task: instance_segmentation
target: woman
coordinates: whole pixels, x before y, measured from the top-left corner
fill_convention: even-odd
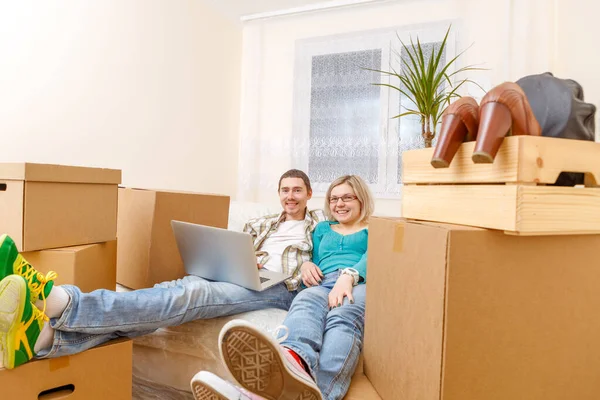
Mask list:
[[[364,328],[368,230],[368,220],[373,211],[372,195],[363,180],[357,176],[344,176],[332,182],[326,194],[325,207],[329,218],[334,220],[319,223],[313,233],[314,250],[312,262],[305,262],[302,266],[302,280],[306,288],[296,296],[282,327],[286,332],[277,342],[259,329],[243,321],[235,320],[224,326],[219,338],[221,355],[230,372],[246,390],[238,389],[209,373],[202,371],[192,379],[192,388],[198,400],[211,398],[270,399],[341,399],[346,394],[361,351]]]

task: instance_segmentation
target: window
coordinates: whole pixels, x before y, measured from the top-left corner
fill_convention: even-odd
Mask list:
[[[398,197],[401,189],[401,156],[403,151],[423,147],[419,117],[410,116],[392,119],[409,105],[410,100],[394,90],[372,84],[378,82],[398,85],[398,81],[367,69],[385,70],[400,69],[399,51],[401,57],[408,57],[402,51],[398,36],[406,43],[417,36],[427,49],[440,46],[448,25],[422,29],[381,31],[307,40],[298,42],[296,52],[292,156],[294,165],[307,171],[316,193],[324,193],[331,181],[344,174],[358,174],[367,182],[378,197]],[[454,51],[455,37],[450,33],[443,62],[449,60]]]
[[[378,174],[379,154],[378,150],[379,136],[380,88],[370,84],[377,79],[377,73],[360,70],[360,65],[373,69],[380,69],[382,49],[376,49],[353,52],[313,56],[312,62],[310,114],[309,132],[310,138],[308,168],[314,175],[317,182],[330,182],[339,176],[345,174],[360,174],[369,184],[378,183]]]

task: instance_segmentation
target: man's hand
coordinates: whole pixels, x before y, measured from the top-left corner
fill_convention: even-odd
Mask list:
[[[353,280],[352,276],[345,274],[341,274],[338,278],[333,288],[329,294],[329,305],[330,309],[341,306],[343,302],[344,297],[348,297],[351,304],[355,303],[352,295],[353,285]]]
[[[307,261],[302,264],[301,269],[301,277],[303,282],[305,286],[309,287],[314,286],[318,286],[323,278],[323,275],[321,271],[318,266],[313,263],[309,261]]]
[[[258,269],[262,269],[264,266],[264,264],[258,263],[257,262],[257,267]]]

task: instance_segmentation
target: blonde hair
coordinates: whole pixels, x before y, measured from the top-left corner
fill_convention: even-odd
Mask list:
[[[367,223],[374,210],[374,203],[372,194],[368,186],[360,176],[354,175],[345,175],[334,180],[330,185],[326,193],[324,210],[325,214],[329,220],[333,220],[334,218],[330,210],[330,206],[329,202],[333,188],[343,184],[348,184],[353,190],[361,205],[361,210],[359,222],[362,223]]]

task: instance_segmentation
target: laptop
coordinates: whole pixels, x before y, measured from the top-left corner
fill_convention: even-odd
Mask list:
[[[185,222],[172,220],[171,224],[180,254],[187,274],[194,275],[213,281],[227,282],[257,291],[262,291],[287,279],[292,275],[257,268],[257,262],[251,234]]]

